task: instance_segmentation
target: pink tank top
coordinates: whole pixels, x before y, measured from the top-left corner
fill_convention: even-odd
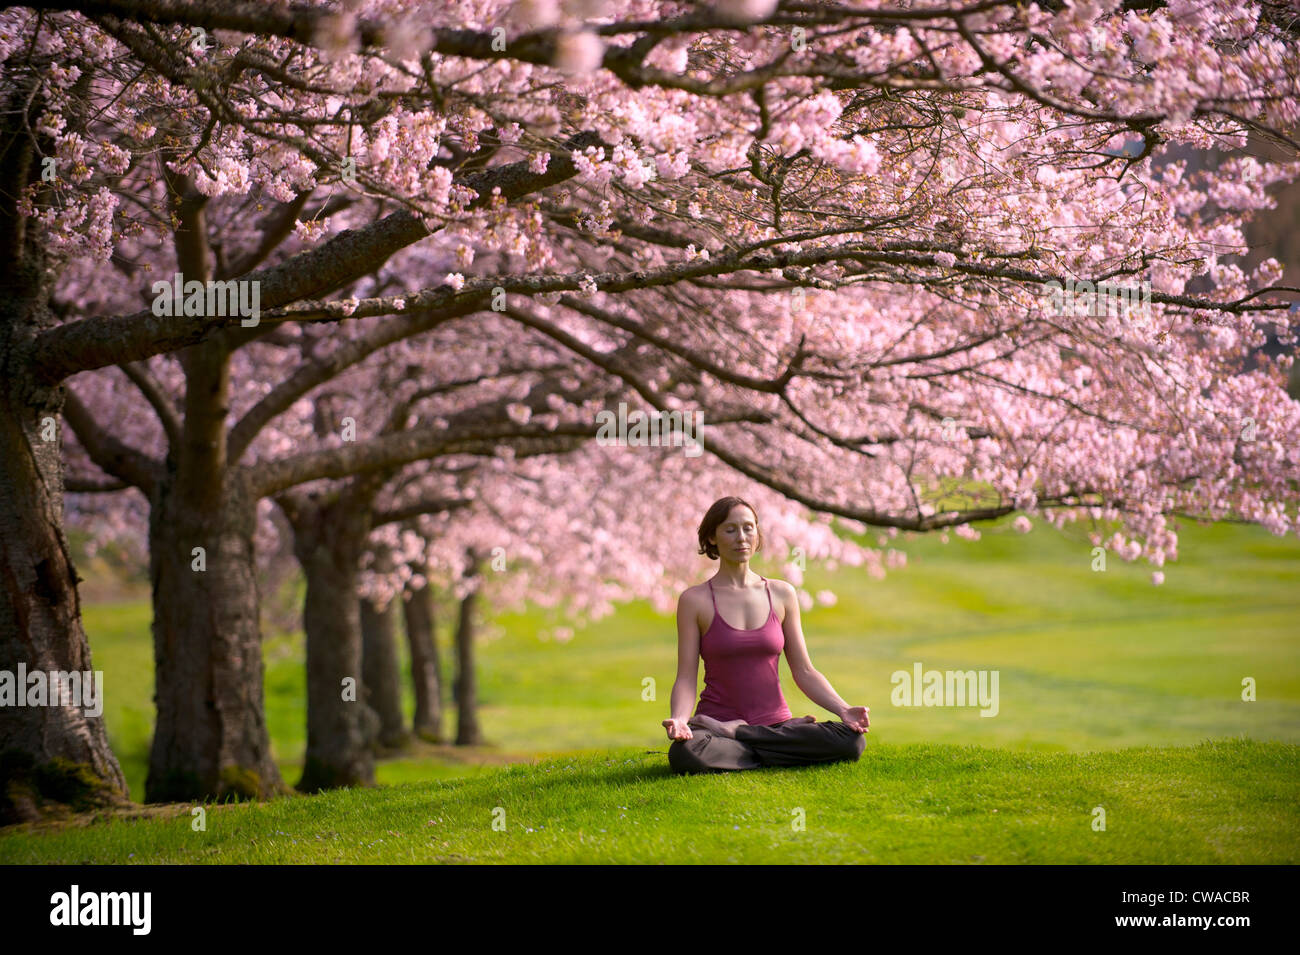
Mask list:
[[[739,630],[724,622],[718,610],[711,582],[708,582],[714,609],[713,621],[701,639],[700,651],[705,663],[705,686],[695,713],[725,721],[741,719],[751,725],[769,725],[791,719],[791,714],[780,687],[778,661],[785,644],[783,630],[772,604],[769,582],[764,578],[769,600],[769,617],[763,626],[755,630]]]

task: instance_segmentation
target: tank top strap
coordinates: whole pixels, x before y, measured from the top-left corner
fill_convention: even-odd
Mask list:
[[[770,581],[767,580],[767,578],[762,578],[764,579],[766,588],[769,599],[769,609],[770,613],[774,612],[774,608],[773,604],[772,597],[770,590]]]
[[[717,613],[716,596],[713,589],[711,583],[711,579],[705,582],[708,584],[712,599],[715,612],[715,614]]]

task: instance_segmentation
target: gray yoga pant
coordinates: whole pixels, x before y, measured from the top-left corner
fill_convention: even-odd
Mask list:
[[[677,774],[735,771],[775,766],[795,766],[842,761],[857,761],[865,748],[865,735],[839,720],[813,723],[795,723],[788,720],[772,725],[742,725],[737,727],[735,739],[721,737],[691,723],[692,740],[673,740],[668,751],[669,765]]]

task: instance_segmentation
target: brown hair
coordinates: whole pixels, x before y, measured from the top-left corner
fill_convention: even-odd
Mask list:
[[[757,532],[757,541],[755,547],[755,553],[762,549],[763,539],[761,528],[757,528],[758,520],[757,512],[747,501],[735,496],[728,496],[715,501],[708,509],[699,527],[698,536],[700,547],[699,553],[713,560],[720,558],[715,543],[708,539],[713,536],[718,528],[726,519],[732,509],[737,506],[744,506],[754,514]]]

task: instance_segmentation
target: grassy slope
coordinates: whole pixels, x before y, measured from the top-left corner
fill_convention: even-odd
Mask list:
[[[861,829],[848,843],[868,854],[898,850],[921,859],[1034,858],[1035,844],[1016,832],[1074,831],[1078,814],[1121,800],[1143,814],[1145,836],[1128,845],[1113,814],[1104,841],[1054,841],[1064,860],[1112,861],[1101,847],[1124,844],[1127,860],[1173,861],[1159,853],[1177,843],[1181,861],[1239,861],[1248,846],[1254,861],[1295,861],[1296,745],[1300,743],[1299,542],[1238,525],[1184,526],[1178,563],[1166,565],[1166,584],[1154,588],[1147,567],[1112,560],[1106,573],[1092,572],[1089,544],[1044,525],[1021,537],[1002,524],[977,541],[924,539],[908,543],[912,566],[877,582],[852,569],[809,572],[807,589],[835,588],[839,604],[804,612],[804,629],[814,661],[845,699],[872,707],[873,728],[862,764],[694,782],[663,778],[667,743],[661,730],[676,660],[673,622],[637,605],[581,631],[566,645],[536,640],[542,614],[499,617],[505,635],[481,648],[481,697],[488,754],[572,754],[549,767],[556,776],[593,786],[598,805],[574,804],[575,816],[559,811],[583,795],[555,786],[557,803],[537,802],[535,844],[587,825],[576,849],[564,838],[536,856],[516,843],[507,856],[556,860],[581,849],[597,858],[634,858],[637,846],[617,846],[584,819],[608,819],[610,799],[627,806],[646,785],[677,820],[647,844],[646,852],[690,854],[689,827],[704,824],[724,858],[731,840],[716,815],[743,803],[768,841],[735,843],[746,859],[818,844],[811,811],[807,833],[787,832],[791,792],[815,794],[832,842]],[[389,785],[473,775],[465,781],[314,798],[323,806],[364,807],[375,823],[328,817],[329,851],[347,858],[390,828],[411,834],[401,806],[440,806],[443,818],[460,802],[490,811],[491,791],[526,793],[544,771],[522,767],[506,772],[422,756],[383,762],[378,778]],[[148,606],[137,602],[84,608],[96,666],[105,671],[107,727],[136,799],[142,797],[152,715]],[[929,669],[998,669],[1001,713],[989,720],[973,709],[892,707],[890,674],[917,661]],[[275,750],[287,780],[295,782],[303,748],[302,636],[296,633],[267,640],[267,712]],[[471,858],[498,859],[503,834],[462,819],[444,850]],[[997,792],[999,850],[979,838],[958,838],[984,809],[975,792]],[[1068,753],[1148,746],[1191,746],[1209,738],[1238,738],[1234,747],[1068,757]],[[1169,832],[1143,850],[1153,822],[1197,818],[1203,823],[1192,837]],[[311,801],[290,799],[278,808],[213,809],[211,814],[248,812],[249,827]],[[1258,802],[1233,789],[1227,761],[1264,786]],[[879,814],[936,829],[932,846],[919,831],[871,828]],[[787,698],[795,712],[827,716],[792,685],[782,663]],[[973,759],[990,767],[981,786],[945,767]],[[207,842],[214,858],[252,861],[232,844]],[[437,857],[425,831],[404,857]],[[25,851],[26,840],[0,840],[0,862]],[[962,757],[963,750],[909,743],[1017,749]],[[621,799],[598,795],[612,778],[630,786]],[[948,828],[930,800],[942,800],[962,825]],[[1258,702],[1240,700],[1242,678],[1257,679]],[[641,701],[643,678],[657,680],[657,701]],[[1242,738],[1284,741],[1292,746],[1253,747]],[[716,788],[735,792],[740,801],[718,801]],[[628,816],[648,834],[650,818]],[[41,854],[63,844],[46,836]]]
[[[860,763],[687,778],[672,775],[658,754],[632,749],[514,766],[473,778],[291,797],[258,805],[208,807],[204,831],[195,831],[186,806],[174,815],[66,829],[37,837],[11,831],[0,836],[0,860],[13,863],[337,863],[541,862],[1033,863],[1300,863],[1300,814],[1295,806],[1300,747],[1244,739],[1165,750],[1146,748],[1090,754],[1032,753],[934,744],[869,746]],[[1093,830],[1095,808],[1105,810],[1105,831]]]

